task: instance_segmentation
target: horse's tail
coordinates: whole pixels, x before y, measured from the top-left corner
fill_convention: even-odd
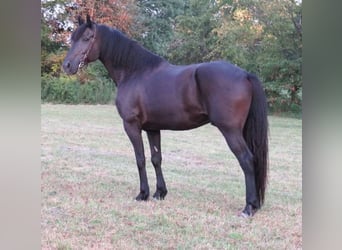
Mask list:
[[[268,131],[267,108],[267,100],[260,81],[256,76],[252,74],[248,74],[247,79],[251,82],[253,87],[252,100],[248,116],[243,130],[243,134],[247,144],[254,157],[254,166],[256,187],[258,196],[259,196],[260,206],[264,203],[266,185],[267,181],[268,163]]]

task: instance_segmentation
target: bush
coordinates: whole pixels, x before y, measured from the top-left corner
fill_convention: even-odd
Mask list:
[[[115,89],[112,81],[108,79],[104,78],[97,78],[96,80],[92,80],[84,84],[80,84],[79,80],[75,77],[70,77],[62,76],[57,78],[49,75],[43,75],[41,81],[41,100],[44,102],[60,103],[75,104],[107,104],[114,99],[115,93]]]

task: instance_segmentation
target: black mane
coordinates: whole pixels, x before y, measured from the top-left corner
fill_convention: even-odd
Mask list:
[[[104,25],[98,25],[97,28],[98,36],[100,36],[102,46],[101,44],[100,60],[105,61],[110,61],[113,67],[118,68],[123,68],[131,72],[139,72],[157,67],[161,63],[165,60],[161,57],[156,55],[144,48],[135,41],[129,38],[119,31]]]

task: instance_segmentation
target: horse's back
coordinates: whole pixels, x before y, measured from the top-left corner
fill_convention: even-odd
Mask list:
[[[212,84],[206,87],[220,87],[224,89],[231,88],[235,88],[243,85],[248,82],[247,77],[248,73],[244,70],[235,65],[225,61],[214,61],[216,62],[211,62],[198,64],[196,68],[196,78],[199,83],[204,84]],[[205,87],[204,85],[200,87]]]

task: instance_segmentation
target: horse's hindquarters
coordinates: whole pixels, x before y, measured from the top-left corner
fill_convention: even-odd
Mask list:
[[[225,62],[214,62],[210,63],[204,63],[199,66],[196,71],[196,80],[201,92],[201,95],[211,123],[216,126],[223,126],[242,129],[246,120],[250,108],[252,93],[252,87],[247,78],[247,73],[243,70],[235,66]]]

